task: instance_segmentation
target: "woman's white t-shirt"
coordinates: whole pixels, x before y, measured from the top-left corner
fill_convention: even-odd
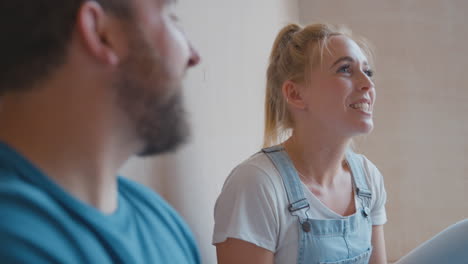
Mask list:
[[[275,264],[287,264],[296,263],[298,247],[298,230],[297,217],[291,215],[287,208],[289,204],[282,180],[276,168],[266,154],[260,152],[243,162],[232,171],[225,183],[215,206],[215,224],[212,244],[222,243],[228,238],[234,238],[246,241],[275,253]],[[373,225],[383,225],[387,220],[385,208],[386,196],[382,175],[375,166],[362,155],[358,155],[362,161],[366,180],[372,193],[371,208],[371,217]],[[303,191],[310,205],[309,216],[314,219],[338,219],[345,218],[326,207],[303,183]],[[355,196],[356,208],[359,208],[360,200]]]

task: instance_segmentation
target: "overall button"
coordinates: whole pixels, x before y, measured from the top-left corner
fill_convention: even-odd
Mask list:
[[[307,221],[306,221],[302,223],[302,227],[303,231],[307,233],[310,232],[311,228],[311,226],[309,222]]]
[[[363,216],[367,218],[370,214],[370,209],[368,207],[364,207],[362,211]]]

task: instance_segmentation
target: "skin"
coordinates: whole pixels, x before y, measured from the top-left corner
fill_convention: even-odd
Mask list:
[[[293,134],[284,144],[285,148],[298,171],[302,175],[301,179],[315,196],[321,200],[325,205],[338,214],[348,216],[355,213],[354,195],[351,176],[349,168],[343,163],[345,151],[353,137],[371,132],[373,128],[372,110],[375,99],[375,88],[371,77],[372,72],[367,62],[367,58],[355,42],[344,36],[334,36],[329,39],[328,46],[330,52],[324,52],[323,64],[312,69],[309,76],[311,82],[303,83],[296,83],[288,80],[283,85],[282,89],[283,95],[288,103],[288,108],[294,121]],[[269,264],[274,263],[274,253],[247,242],[241,240],[229,238],[225,242],[217,244],[218,264],[244,263]],[[372,243],[374,249],[370,260],[371,264],[387,264],[383,226],[373,226]],[[354,104],[363,101],[370,103],[370,108],[366,111],[350,107]]]
[[[0,139],[17,150],[71,195],[107,214],[115,211],[117,207],[117,187],[116,172],[130,156],[152,149],[152,154],[175,148],[181,139],[165,144],[169,139],[157,136],[166,133],[153,124],[161,124],[161,114],[177,112],[172,110],[167,112],[160,110],[169,106],[181,92],[181,83],[187,69],[199,63],[199,56],[178,26],[172,11],[172,1],[132,0],[134,16],[129,22],[106,12],[94,1],[84,1],[79,11],[69,44],[66,62],[32,87],[28,92],[6,94],[2,99],[0,118],[3,128],[0,132]],[[141,132],[147,124],[154,134],[148,136]],[[162,147],[150,146],[148,139],[157,140]],[[147,108],[138,108],[136,100],[143,100]],[[143,49],[134,51],[135,46]],[[154,121],[147,118],[154,115]]]

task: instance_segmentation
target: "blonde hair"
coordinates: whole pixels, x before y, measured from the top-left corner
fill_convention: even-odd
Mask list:
[[[369,60],[369,64],[372,64],[372,52],[368,43],[363,39],[353,37],[350,30],[345,27],[319,23],[320,24],[312,24],[304,27],[294,24],[290,24],[281,29],[276,38],[273,45],[269,61],[267,72],[267,76],[265,105],[264,147],[268,147],[279,143],[285,140],[291,133],[293,126],[293,121],[287,108],[287,104],[282,93],[282,86],[286,80],[290,80],[296,82],[307,82],[307,72],[314,67],[322,63],[323,53],[324,49],[327,49],[327,43],[330,37],[340,35],[346,36],[357,43]]]

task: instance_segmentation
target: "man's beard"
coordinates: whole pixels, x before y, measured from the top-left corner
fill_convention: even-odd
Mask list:
[[[156,55],[142,37],[137,36],[133,38],[133,45],[130,46],[130,54],[127,60],[122,63],[119,79],[117,86],[118,99],[120,104],[131,123],[135,127],[135,131],[138,138],[143,144],[143,148],[137,153],[140,156],[148,156],[175,150],[180,145],[185,142],[188,137],[189,129],[185,116],[185,112],[181,92],[182,84],[181,80],[171,80],[167,65],[164,62],[161,57]]]

